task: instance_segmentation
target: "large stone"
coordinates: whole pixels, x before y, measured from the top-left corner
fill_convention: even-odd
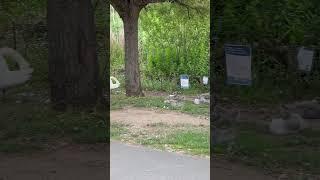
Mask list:
[[[272,119],[271,124],[270,122],[269,128],[270,132],[275,135],[285,135],[293,133],[296,133],[304,129],[309,128],[309,126],[305,120],[298,114],[294,113],[291,113],[288,118],[284,119],[282,118],[278,118]]]
[[[177,95],[179,94],[171,94],[173,95],[169,95],[165,101],[164,102],[164,103],[169,104],[174,107],[181,107],[183,104],[184,97],[182,96]]]
[[[280,118],[275,118],[277,119],[272,119],[272,120],[269,127],[271,133],[275,135],[285,135],[289,133],[287,128],[286,125],[286,121],[284,119]]]
[[[309,127],[307,123],[300,115],[295,113],[291,113],[289,117],[286,121],[287,121],[287,127],[289,131],[298,131],[303,130]]]
[[[210,94],[208,93],[204,93],[206,94],[201,94],[199,97],[201,103],[210,104]]]

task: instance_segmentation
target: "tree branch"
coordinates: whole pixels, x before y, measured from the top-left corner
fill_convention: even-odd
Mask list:
[[[175,3],[187,9],[188,13],[189,16],[190,13],[190,9],[195,10],[199,13],[201,13],[201,10],[202,8],[190,5],[186,3],[185,3],[181,0],[140,0],[139,5],[142,7],[140,8],[145,8],[148,4],[155,3],[159,3],[166,2]]]
[[[125,6],[125,2],[122,0],[110,0],[110,2],[113,7],[118,13],[121,18],[123,18],[125,11],[126,11]]]

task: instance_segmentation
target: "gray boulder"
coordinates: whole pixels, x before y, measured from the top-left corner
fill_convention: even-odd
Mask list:
[[[284,119],[282,118],[278,118],[272,119],[271,124],[270,122],[269,128],[270,132],[275,135],[286,135],[294,133],[298,133],[298,132],[307,128],[309,128],[309,126],[307,122],[298,114],[294,113],[291,113],[288,118]]]
[[[179,94],[171,94],[173,95],[169,95],[165,101],[164,102],[164,103],[169,104],[174,107],[181,107],[183,104],[183,102],[185,98],[182,96],[177,95]]]

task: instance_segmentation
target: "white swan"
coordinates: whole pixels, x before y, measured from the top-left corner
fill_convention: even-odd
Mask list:
[[[120,83],[115,77],[111,76],[110,79],[110,90],[115,89],[120,87]],[[112,82],[115,81],[115,83]]]
[[[33,70],[30,66],[20,54],[14,50],[10,48],[1,48],[0,51],[0,89],[4,89],[24,83],[30,79],[31,78],[31,74]],[[19,66],[19,70],[14,71],[10,71],[7,64],[5,60],[5,57],[11,57],[11,59],[15,61]]]

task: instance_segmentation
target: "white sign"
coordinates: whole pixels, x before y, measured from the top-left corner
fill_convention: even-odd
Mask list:
[[[202,80],[204,85],[207,85],[208,83],[208,77],[207,76],[203,76],[203,80]]]
[[[235,45],[227,44],[229,45],[225,45],[226,62],[227,72],[227,83],[230,84],[247,85],[251,85],[252,81],[251,72],[251,47],[242,45]]]
[[[304,47],[301,47],[299,50],[297,58],[298,62],[298,66],[299,70],[306,71],[306,72],[310,72],[312,68],[313,60],[314,56],[314,52],[313,50],[309,50]]]
[[[189,79],[188,75],[182,75],[181,74],[180,79],[181,88],[186,89],[190,88],[189,87]]]

